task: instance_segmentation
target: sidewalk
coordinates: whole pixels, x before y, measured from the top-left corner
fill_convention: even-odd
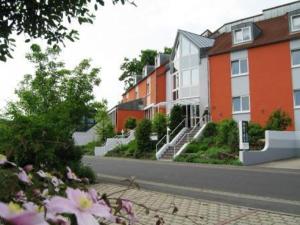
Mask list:
[[[156,212],[152,212],[148,215],[145,214],[145,210],[135,206],[135,211],[141,224],[150,225],[155,225],[156,221],[154,217],[156,215],[163,217],[166,225],[191,225],[195,224],[216,225],[251,225],[255,224],[270,225],[300,225],[300,217],[293,215],[282,214],[252,209],[220,203],[205,201],[194,200],[190,198],[143,190],[129,190],[124,194],[123,198],[127,198],[138,203],[141,203],[152,209],[153,208],[159,210]],[[122,186],[111,184],[99,184],[94,186],[100,193],[114,193],[125,188]],[[173,208],[173,203],[177,206],[179,210],[176,215],[171,215]],[[190,218],[186,218],[187,215]]]

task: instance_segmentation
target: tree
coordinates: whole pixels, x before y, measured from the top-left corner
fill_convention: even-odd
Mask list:
[[[151,134],[151,125],[152,127],[151,121],[147,119],[143,119],[138,125],[136,130],[135,135],[136,140],[137,148],[135,155],[137,158],[141,157],[147,153],[150,153],[152,150],[152,144],[150,136]]]
[[[166,135],[167,131],[167,119],[165,115],[161,113],[157,113],[154,118],[152,122],[152,123],[153,130],[156,134],[157,132],[158,140],[161,140],[162,137]]]
[[[94,99],[93,90],[94,86],[100,84],[100,79],[98,78],[99,68],[91,68],[90,60],[84,60],[77,66],[73,69],[69,69],[65,68],[64,63],[58,60],[60,48],[48,48],[45,52],[37,45],[31,46],[31,53],[27,55],[27,59],[35,65],[35,73],[32,75],[26,75],[20,85],[20,89],[15,90],[19,100],[9,103],[6,115],[8,125],[2,139],[1,151],[8,151],[11,157],[21,166],[28,164],[33,164],[39,167],[42,163],[45,167],[52,168],[61,169],[68,165],[74,168],[79,167],[82,154],[80,150],[73,145],[72,134],[77,127],[80,126],[84,117],[90,118],[93,117],[99,105]]]
[[[292,121],[290,117],[287,113],[280,109],[274,111],[270,116],[267,122],[266,126],[266,130],[274,130],[283,131],[285,130],[291,125]]]
[[[104,5],[104,0],[96,0],[92,2],[89,0],[47,1],[43,0],[35,1],[13,0],[15,1],[2,1],[0,7],[0,27],[1,31],[0,36],[0,60],[6,61],[7,57],[12,58],[11,52],[14,50],[15,44],[15,40],[12,36],[23,34],[27,37],[26,42],[28,42],[32,39],[41,38],[45,39],[49,45],[63,43],[65,39],[72,41],[78,38],[78,32],[65,25],[65,21],[68,21],[70,24],[77,20],[79,24],[89,23],[92,24],[95,18],[94,13],[99,7]],[[120,3],[124,4],[129,0],[112,0],[113,4]],[[134,1],[129,3],[134,4]]]
[[[171,55],[171,54],[173,50],[173,49],[168,47],[164,47],[164,52],[162,53],[166,54]]]
[[[108,138],[112,138],[114,135],[114,128],[111,119],[108,114],[107,111],[107,104],[104,104],[102,108],[98,109],[96,116],[97,125],[96,126],[97,133],[99,137],[99,140],[102,144]]]
[[[131,117],[127,119],[125,123],[125,128],[131,130],[135,129],[137,125],[136,119],[135,118],[131,118]]]
[[[142,72],[145,65],[154,65],[155,63],[155,58],[157,54],[157,50],[146,49],[148,50],[142,50],[140,55],[138,59],[136,58],[131,59],[131,60],[127,58],[124,58],[124,62],[122,64],[120,68],[122,72],[121,76],[119,78],[120,81],[124,81],[126,90],[133,86],[134,84],[136,74],[137,75],[142,75]]]

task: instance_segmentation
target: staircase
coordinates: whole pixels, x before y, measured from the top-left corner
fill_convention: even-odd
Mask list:
[[[171,145],[167,147],[167,148],[160,158],[160,160],[173,160],[174,156],[181,150],[184,145],[189,143],[196,135],[202,127],[199,123],[198,125],[192,128],[187,129],[182,135],[181,133],[181,137],[179,137],[177,142],[171,146]]]

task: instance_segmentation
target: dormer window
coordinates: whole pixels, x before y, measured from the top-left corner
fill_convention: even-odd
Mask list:
[[[238,44],[251,41],[252,37],[251,32],[251,27],[249,26],[250,27],[246,27],[234,30],[233,32],[234,38],[233,37],[234,43],[234,44]]]
[[[298,14],[299,15],[295,15],[291,16],[291,31],[293,32],[300,31],[300,15]]]

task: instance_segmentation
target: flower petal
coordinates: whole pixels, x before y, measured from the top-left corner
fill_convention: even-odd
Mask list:
[[[91,215],[91,214],[87,213],[80,212],[76,214],[76,217],[78,225],[99,225],[98,221]]]
[[[5,218],[9,215],[9,210],[7,205],[1,202],[0,203],[0,217]]]
[[[92,208],[88,211],[90,212],[94,215],[99,217],[107,219],[111,219],[112,215],[110,212],[110,208],[108,206],[99,204],[93,204]]]
[[[74,214],[78,212],[77,208],[76,210],[76,205],[71,201],[68,199],[61,197],[56,196],[51,199],[50,200],[46,205],[47,210],[51,213],[69,213]]]
[[[47,225],[49,224],[45,221],[43,216],[42,213],[38,213],[32,212],[26,211],[28,212],[25,212],[7,219],[8,221],[9,222],[15,225]]]

